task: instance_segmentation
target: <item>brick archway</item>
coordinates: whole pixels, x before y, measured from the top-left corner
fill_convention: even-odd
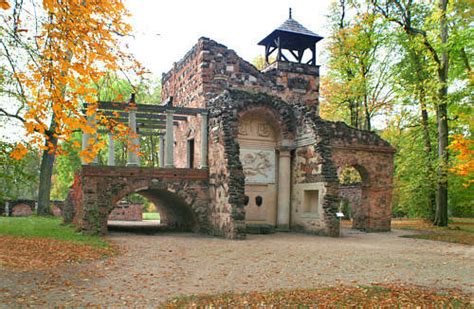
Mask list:
[[[393,163],[391,159],[393,153],[385,151],[367,151],[363,149],[346,149],[338,148],[333,150],[332,158],[335,165],[340,169],[348,167],[354,167],[360,174],[362,181],[360,187],[360,203],[353,213],[353,228],[370,232],[375,231],[390,231],[392,185]]]
[[[71,208],[73,213],[71,219],[83,232],[91,234],[107,234],[107,217],[119,200],[131,193],[137,193],[155,201],[173,227],[178,229],[205,232],[209,232],[208,215],[209,194],[208,189],[208,175],[206,170],[186,169],[160,169],[133,167],[115,167],[83,166],[81,171],[73,185],[66,207]]]

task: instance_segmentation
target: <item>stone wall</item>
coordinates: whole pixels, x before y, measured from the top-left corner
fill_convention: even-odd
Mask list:
[[[143,208],[143,204],[139,203],[121,203],[119,202],[117,206],[112,210],[108,217],[108,220],[127,221],[142,221]]]

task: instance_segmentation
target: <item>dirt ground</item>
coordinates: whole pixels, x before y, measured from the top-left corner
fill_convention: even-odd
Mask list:
[[[117,306],[153,306],[171,297],[194,294],[257,290],[261,291],[292,288],[308,288],[340,284],[354,285],[381,282],[397,282],[415,284],[436,288],[459,288],[468,293],[474,293],[474,247],[426,240],[399,238],[406,232],[398,230],[387,233],[374,233],[368,234],[352,230],[344,230],[342,239],[290,233],[279,233],[268,235],[249,235],[246,241],[232,241],[193,234],[164,232],[154,235],[144,235],[125,233],[113,233],[108,237],[120,246],[122,254],[110,259],[85,264],[69,265],[44,272],[16,272],[0,269],[0,305],[25,305],[50,306],[55,305],[78,306],[96,305]]]

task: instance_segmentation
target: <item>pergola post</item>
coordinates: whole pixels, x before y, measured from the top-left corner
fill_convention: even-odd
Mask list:
[[[165,151],[165,144],[164,137],[165,136],[161,135],[159,137],[159,167],[162,168],[164,167]]]
[[[173,168],[174,166],[174,144],[173,123],[173,111],[171,110],[166,110],[166,137],[165,141],[166,153],[166,160],[165,167],[168,168]]]
[[[134,109],[130,109],[129,112],[129,127],[132,135],[134,136],[130,138],[130,145],[128,148],[128,158],[126,166],[139,166],[139,160],[137,152],[139,149],[139,139],[134,135],[137,135],[136,120],[136,110]]]
[[[97,140],[97,127],[96,112],[92,115],[87,117],[87,126],[90,127],[94,128],[95,132],[91,137],[91,134],[90,134],[83,131],[82,142],[82,150],[86,150],[88,147],[91,139],[93,140]],[[97,155],[95,155],[92,162],[90,163],[93,165],[97,165],[98,163],[98,159]],[[89,164],[84,157],[81,157],[81,161],[83,165],[89,165]]]
[[[208,116],[207,112],[203,112],[205,113],[201,113],[201,156],[200,169],[204,169],[208,168],[207,162],[208,150]]]
[[[111,166],[115,166],[114,146],[114,142],[113,135],[110,131],[108,134],[108,139],[109,143],[108,148],[108,165]]]
[[[82,149],[83,151],[87,149],[90,137],[90,134],[83,131],[82,136]],[[81,156],[81,161],[82,165],[88,165],[88,163],[86,161],[85,157]]]
[[[5,203],[5,213],[7,217],[9,216],[10,212],[10,203],[11,202],[7,201]]]

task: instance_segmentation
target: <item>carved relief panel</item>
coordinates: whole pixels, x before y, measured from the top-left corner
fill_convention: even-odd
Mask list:
[[[256,184],[262,184],[275,183],[275,151],[269,150],[247,149],[240,149],[240,159],[242,163],[243,167],[243,171],[245,175],[245,180],[247,184],[253,183]]]

